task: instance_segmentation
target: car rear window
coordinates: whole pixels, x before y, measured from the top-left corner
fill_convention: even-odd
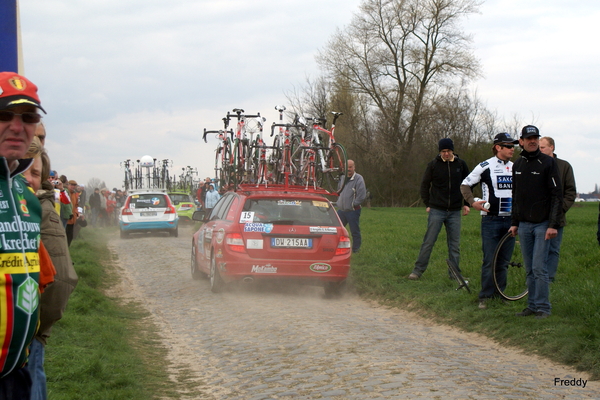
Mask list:
[[[183,194],[169,194],[169,196],[174,205],[178,205],[179,203],[186,202],[186,203],[193,202],[190,197],[189,195]]]
[[[137,209],[144,208],[167,208],[167,200],[165,195],[161,194],[150,194],[146,193],[144,194],[137,194],[131,195],[130,200],[129,207]]]
[[[249,220],[251,217],[253,222],[294,225],[340,226],[340,224],[335,211],[329,202],[325,200],[313,199],[309,200],[305,199],[301,200],[285,199],[259,199],[254,198],[246,200],[243,210],[245,217]]]

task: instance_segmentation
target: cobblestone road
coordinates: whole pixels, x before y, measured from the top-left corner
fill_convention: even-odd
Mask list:
[[[382,308],[348,294],[340,299],[324,299],[322,288],[297,286],[283,287],[233,287],[220,294],[211,294],[207,280],[193,281],[190,274],[191,229],[181,229],[179,239],[159,235],[110,240],[110,248],[118,257],[125,295],[141,300],[153,315],[163,334],[175,367],[185,368],[196,378],[197,386],[183,395],[185,399],[410,399],[561,399],[600,398],[600,383],[588,381],[585,388],[555,385],[554,380],[588,379],[587,375],[501,347],[479,336],[436,325],[410,313]]]

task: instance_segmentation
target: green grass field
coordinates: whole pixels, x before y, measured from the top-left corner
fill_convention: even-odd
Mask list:
[[[461,237],[461,268],[472,289],[471,295],[465,290],[456,291],[457,284],[448,279],[446,262],[447,254],[446,237],[443,228],[434,249],[428,269],[419,281],[407,280],[416,260],[427,224],[427,215],[424,208],[379,208],[363,209],[361,220],[363,243],[360,253],[352,258],[352,282],[361,295],[374,298],[386,304],[414,311],[443,323],[453,325],[465,330],[484,334],[503,344],[517,347],[590,372],[596,379],[600,379],[600,247],[596,239],[598,212],[598,203],[576,203],[567,215],[568,225],[565,229],[561,251],[561,259],[555,283],[551,285],[552,316],[545,320],[514,317],[515,313],[526,307],[526,299],[505,304],[493,300],[485,310],[477,309],[481,261],[480,216],[475,212],[463,218]]]
[[[481,265],[480,216],[474,213],[463,218],[461,245],[461,269],[470,282],[472,293],[454,290],[458,286],[447,277],[445,234],[443,230],[434,249],[428,270],[419,281],[407,280],[416,259],[426,227],[427,216],[424,208],[379,208],[363,209],[361,224],[363,235],[363,248],[352,259],[351,281],[362,296],[377,300],[389,306],[410,310],[433,320],[485,335],[502,344],[516,347],[589,372],[596,379],[600,379],[600,248],[596,240],[598,204],[577,203],[568,215],[569,225],[565,228],[560,265],[556,281],[551,287],[552,316],[544,320],[514,317],[514,313],[525,308],[525,299],[507,304],[494,300],[485,311],[477,308]],[[105,293],[118,280],[106,242],[106,235],[90,229],[83,231],[83,238],[72,242],[71,253],[81,280],[72,296],[65,317],[55,325],[46,352],[49,399],[123,399],[180,398],[177,389],[187,386],[185,372],[176,383],[167,371],[166,352],[156,339],[155,328],[145,319],[146,313],[135,304],[122,304]],[[116,230],[107,228],[104,233],[116,235]]]

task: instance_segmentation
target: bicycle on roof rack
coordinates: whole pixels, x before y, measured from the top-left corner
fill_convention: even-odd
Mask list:
[[[231,150],[233,135],[233,130],[208,130],[204,129],[203,140],[207,143],[206,136],[215,133],[218,140],[215,157],[215,180],[219,188],[229,188],[230,183],[232,183],[233,165]]]
[[[233,114],[227,113],[226,117],[223,118],[225,130],[229,128],[229,123],[232,118],[236,118],[237,122],[233,137],[233,145],[231,155],[230,166],[233,170],[233,185],[236,186],[241,183],[251,182],[253,174],[252,169],[254,165],[252,158],[251,145],[254,133],[261,132],[265,120],[259,113],[252,115],[244,114],[244,109],[232,109]],[[247,137],[250,133],[250,138]]]
[[[323,127],[326,123],[326,118],[295,118],[298,124],[310,126],[312,131],[305,130],[303,135],[299,135],[292,138],[291,159],[295,165],[296,177],[300,184],[321,187],[332,193],[340,194],[346,183],[346,176],[348,168],[348,162],[346,152],[343,146],[335,141],[334,133],[336,120],[343,114],[339,112],[331,112],[334,116],[330,131]],[[325,133],[325,139],[329,142],[324,144],[320,133]]]
[[[306,130],[306,125],[298,123],[290,124],[283,124],[283,112],[286,106],[276,106],[276,110],[280,111],[280,124],[273,123],[271,127],[271,138],[275,132],[275,128],[279,128],[279,133],[274,137],[270,162],[273,166],[274,180],[276,184],[289,185],[300,184],[300,180],[297,177],[297,166],[292,161],[292,143],[301,140],[302,134],[292,134],[290,129],[296,129],[302,132]]]

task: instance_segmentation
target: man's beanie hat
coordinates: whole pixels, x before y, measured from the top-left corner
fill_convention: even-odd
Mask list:
[[[520,141],[514,139],[507,133],[498,133],[494,138],[494,142],[493,140],[494,145],[497,144],[505,143],[518,144],[519,142]]]
[[[445,149],[448,149],[454,151],[454,146],[453,141],[449,138],[444,138],[440,140],[438,144],[439,151],[441,151]]]
[[[0,72],[0,109],[3,109],[13,107],[20,105],[33,105],[46,113],[42,107],[37,92],[37,86],[26,78],[14,72]]]
[[[521,138],[525,138],[533,136],[540,136],[538,128],[532,125],[526,125],[528,126],[523,127],[521,133]]]

